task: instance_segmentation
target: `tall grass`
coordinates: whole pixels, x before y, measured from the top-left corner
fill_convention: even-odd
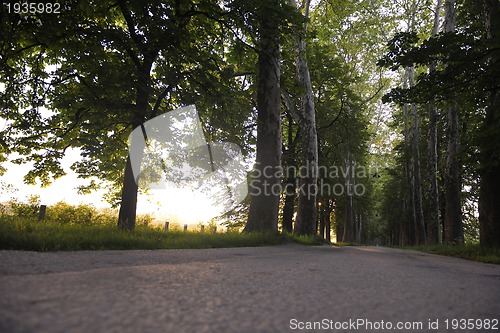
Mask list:
[[[441,244],[439,245],[413,246],[402,247],[404,249],[415,250],[417,251],[435,254],[457,257],[481,262],[490,263],[500,264],[500,248],[490,248],[481,246],[478,244],[472,244],[458,245],[450,246]]]
[[[248,234],[232,233],[222,233],[216,234],[174,230],[167,232],[158,228],[139,226],[133,231],[119,230],[115,224],[82,224],[62,223],[47,221],[39,221],[35,219],[9,216],[2,216],[0,220],[0,249],[19,250],[48,251],[107,250],[144,249],[176,249],[232,247],[274,245],[281,243],[282,239],[272,234],[252,233]]]

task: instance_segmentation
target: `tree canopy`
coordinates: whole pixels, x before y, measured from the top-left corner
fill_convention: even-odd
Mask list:
[[[120,208],[119,227],[134,229],[139,186],[133,176],[127,139],[132,131],[157,116],[183,106],[196,105],[207,142],[235,142],[255,169],[248,175],[249,197],[231,212],[219,217],[224,223],[245,226],[245,231],[292,231],[347,242],[393,244],[480,242],[491,247],[500,243],[500,217],[494,191],[500,181],[499,70],[499,3],[493,0],[303,1],[182,0],[160,1],[109,0],[94,2],[74,0],[61,2],[60,12],[21,13],[3,5],[0,14],[0,111],[6,126],[0,133],[0,164],[15,155],[14,163],[32,163],[33,168],[25,177],[25,182],[45,185],[65,174],[60,162],[69,148],[78,148],[82,158],[70,167],[89,183],[78,190],[86,193],[107,185],[107,200]],[[279,190],[272,193],[263,193],[266,186]],[[276,170],[270,178],[264,170]]]

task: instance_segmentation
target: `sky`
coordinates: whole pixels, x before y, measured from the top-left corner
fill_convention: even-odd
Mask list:
[[[97,208],[111,208],[110,204],[103,200],[105,190],[100,190],[84,195],[78,193],[76,188],[89,182],[89,180],[79,179],[77,174],[70,169],[71,164],[80,159],[79,149],[68,149],[61,163],[66,175],[53,181],[50,186],[44,187],[37,185],[26,185],[22,179],[31,168],[32,164],[17,165],[8,161],[1,164],[7,170],[0,178],[0,182],[12,185],[12,190],[6,190],[0,186],[0,203],[15,199],[25,202],[32,194],[40,197],[40,204],[49,206],[61,201],[74,205],[85,204],[91,205]],[[187,224],[191,227],[204,223],[222,213],[222,207],[214,207],[211,200],[201,193],[185,188],[168,187],[160,190],[151,190],[148,195],[140,194],[138,200],[137,214],[151,214],[159,224],[167,221],[181,225]],[[0,120],[0,130],[5,129],[6,124]],[[16,159],[16,155],[10,155],[9,160]]]
[[[76,187],[89,181],[80,179],[70,168],[70,164],[79,159],[79,152],[74,149],[68,152],[62,162],[63,169],[66,171],[67,175],[57,179],[49,186],[44,188],[40,186],[28,185],[23,182],[23,177],[30,169],[30,165],[18,165],[8,162],[1,164],[8,170],[0,177],[0,181],[13,186],[14,192],[4,191],[0,193],[0,202],[6,202],[14,198],[25,202],[30,195],[39,195],[40,203],[49,206],[61,201],[74,205],[83,204],[90,204],[97,208],[111,208],[102,198],[106,191],[102,190],[85,195],[77,194]],[[219,215],[220,207],[213,207],[208,199],[201,194],[188,189],[169,188],[160,190],[151,190],[149,195],[139,195],[137,214],[150,214],[154,216],[157,222],[162,223],[168,221],[181,225],[186,224],[193,226],[205,222],[210,218]]]
[[[32,168],[30,164],[19,165],[8,162],[2,164],[7,170],[4,175],[0,177],[0,180],[7,184],[11,184],[14,191],[3,191],[0,195],[0,202],[10,201],[13,197],[22,201],[33,195],[40,195],[41,204],[50,205],[62,201],[75,205],[82,203],[87,204],[91,204],[98,208],[110,207],[110,205],[102,201],[102,193],[96,192],[89,195],[78,195],[76,189],[77,186],[85,184],[87,182],[78,178],[76,174],[70,170],[69,166],[80,157],[77,150],[68,150],[68,152],[63,160],[63,168],[68,174],[54,181],[50,186],[43,188],[39,186],[25,184],[23,180],[24,175]],[[16,156],[10,156],[10,160]]]

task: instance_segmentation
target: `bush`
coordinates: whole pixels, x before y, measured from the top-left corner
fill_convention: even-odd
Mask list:
[[[45,221],[60,224],[81,224],[85,225],[92,224],[115,224],[117,219],[117,215],[115,211],[110,209],[105,209],[99,210],[91,205],[81,204],[76,206],[63,202],[59,202],[54,205],[48,206],[46,210]],[[5,217],[16,217],[29,220],[37,220],[40,208],[40,200],[39,196],[30,196],[25,202],[21,202],[16,199],[11,200],[6,204],[0,204],[0,216]],[[152,220],[150,216],[145,216],[141,218],[148,221]]]
[[[10,211],[13,216],[27,218],[34,218],[38,216],[40,205],[40,199],[38,195],[28,197],[27,203],[20,202],[16,199],[10,200],[9,205]]]
[[[54,205],[48,207],[45,219],[48,221],[63,224],[82,224],[86,225],[91,224],[110,224],[116,222],[116,215],[111,211],[100,211],[90,205],[81,204],[77,206],[70,205],[64,202],[59,202]]]

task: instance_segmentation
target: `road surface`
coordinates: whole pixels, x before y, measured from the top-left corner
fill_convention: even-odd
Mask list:
[[[221,332],[247,333],[271,332],[500,332],[500,324],[495,324],[500,318],[500,266],[473,262],[460,259],[380,247],[344,247],[322,246],[310,247],[294,244],[269,247],[196,250],[112,251],[57,252],[45,253],[14,251],[0,251],[0,332],[165,332],[180,333]],[[479,325],[497,329],[479,329]],[[457,321],[474,318],[473,322]]]

